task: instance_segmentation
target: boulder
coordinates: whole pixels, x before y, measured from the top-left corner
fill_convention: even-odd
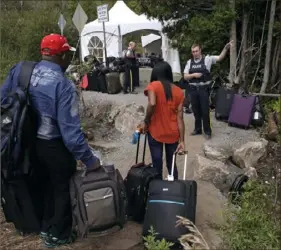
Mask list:
[[[106,76],[107,88],[108,94],[116,94],[120,92],[122,88],[120,81],[120,77],[118,72],[109,72],[111,73],[107,73]]]
[[[205,142],[203,146],[203,151],[205,155],[208,159],[215,160],[217,160],[225,163],[232,155],[232,152],[230,148],[227,148],[223,146],[219,146],[208,143],[210,142]]]
[[[233,155],[233,162],[241,168],[246,168],[248,169],[256,167],[259,161],[265,157],[267,156],[267,149],[268,141],[264,139],[260,139],[259,141],[255,141],[249,142],[243,145],[239,148],[234,150]]]
[[[226,163],[216,160],[211,160],[205,157],[198,154],[197,155],[197,162],[194,173],[194,178],[210,182],[223,193],[227,193],[232,184],[235,179],[239,174],[243,174],[244,171],[241,169],[232,164]]]
[[[144,107],[140,105],[132,104],[128,104],[130,105],[124,105],[120,106],[115,109],[112,110],[110,116],[109,116],[111,120],[114,120],[115,128],[120,131],[120,132],[125,134],[130,135],[135,131],[137,127],[144,119],[145,114],[144,113]]]

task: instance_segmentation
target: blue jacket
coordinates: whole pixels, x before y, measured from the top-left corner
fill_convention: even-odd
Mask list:
[[[35,66],[31,79],[29,92],[30,94],[30,101],[38,116],[38,123],[37,138],[48,140],[53,139],[61,138],[68,149],[74,156],[76,160],[80,160],[88,167],[94,164],[97,159],[92,153],[87,143],[81,130],[81,124],[78,109],[79,102],[77,92],[74,83],[64,76],[64,72],[60,66],[54,63],[43,60]],[[12,67],[7,78],[1,87],[1,105],[3,101],[3,98],[12,90],[16,88],[18,82],[18,78],[22,62],[21,62]]]

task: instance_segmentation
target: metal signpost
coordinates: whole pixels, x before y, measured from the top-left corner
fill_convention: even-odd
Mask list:
[[[105,26],[105,22],[107,22],[109,21],[108,8],[108,4],[104,4],[97,7],[97,10],[98,22],[102,23],[103,27],[103,33],[104,41],[103,46],[104,44],[104,49],[105,61],[107,67],[108,65],[107,56],[106,41]]]
[[[88,19],[88,17],[83,9],[79,3],[78,3],[77,7],[73,16],[72,20],[79,33],[79,40],[77,45],[79,44],[81,37],[81,33]],[[80,58],[81,62],[82,60],[81,47],[79,50]]]
[[[61,35],[63,35],[63,31],[66,24],[66,20],[64,18],[63,14],[60,14],[60,16],[58,22],[58,26],[60,27]]]

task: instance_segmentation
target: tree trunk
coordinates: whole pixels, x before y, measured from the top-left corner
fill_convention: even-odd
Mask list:
[[[281,63],[280,59],[281,55],[281,44],[280,39],[278,39],[275,44],[274,48],[272,52],[271,68],[270,81],[269,81],[271,86],[274,86],[278,82],[278,78],[280,69],[280,63]]]
[[[267,0],[267,1],[264,17],[262,32],[260,43],[259,49],[260,51],[259,53],[258,64],[256,68],[255,74],[252,81],[251,86],[251,90],[253,90],[254,85],[255,81],[260,69],[261,58],[262,56],[262,51],[264,35],[266,21],[267,17],[267,13],[269,0]]]
[[[231,26],[231,32],[230,36],[232,41],[233,41],[233,45],[230,49],[230,64],[229,81],[232,85],[233,84],[236,76],[236,72],[237,56],[237,44],[236,25],[236,18],[233,19]],[[230,8],[234,13],[235,11],[235,0],[230,0]]]
[[[274,21],[276,6],[276,0],[272,0],[271,5],[270,17],[268,29],[267,45],[266,52],[265,64],[264,71],[263,82],[260,91],[262,93],[264,93],[266,89],[269,79],[270,67],[271,55],[272,41],[273,29]]]
[[[241,55],[241,61],[237,78],[235,80],[235,84],[243,85],[243,88],[246,88],[246,78],[245,80],[246,72],[247,54],[248,32],[249,14],[245,9],[243,13],[242,26],[242,30]]]

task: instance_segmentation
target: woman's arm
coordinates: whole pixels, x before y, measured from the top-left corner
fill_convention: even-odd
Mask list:
[[[144,120],[146,124],[149,124],[150,121],[155,109],[156,103],[156,96],[154,92],[150,90],[148,90],[148,103],[147,107],[146,112],[145,120]]]
[[[182,103],[178,106],[177,115],[177,120],[179,128],[180,138],[180,143],[184,142],[185,134],[185,128],[183,116],[183,103]]]

